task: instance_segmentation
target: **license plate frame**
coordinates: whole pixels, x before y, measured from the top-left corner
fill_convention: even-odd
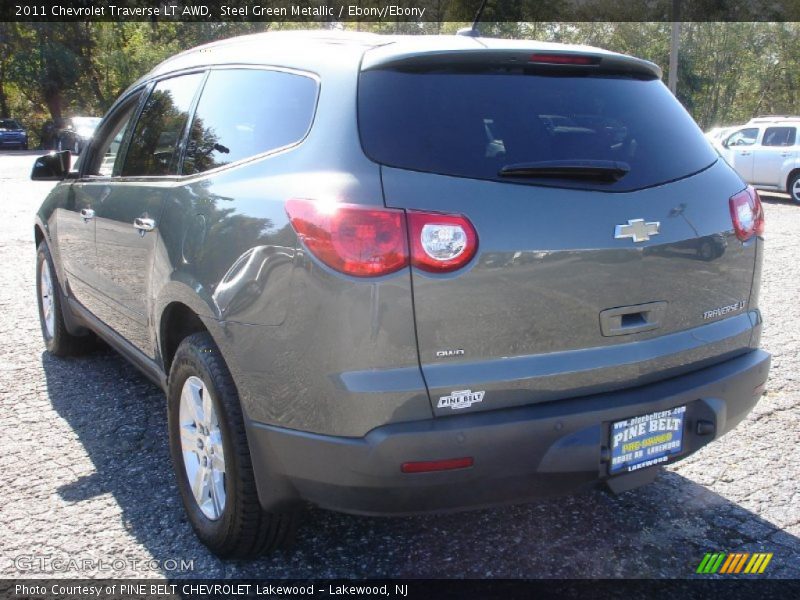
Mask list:
[[[612,476],[636,471],[668,462],[673,457],[682,453],[684,449],[687,405],[680,405],[669,409],[654,411],[633,417],[611,422],[609,428],[609,438],[610,458],[608,464],[608,473]]]

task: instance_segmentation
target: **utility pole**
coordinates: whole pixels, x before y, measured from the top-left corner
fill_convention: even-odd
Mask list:
[[[668,86],[672,93],[676,94],[677,87],[678,57],[680,41],[680,0],[672,0],[672,26],[670,48]]]

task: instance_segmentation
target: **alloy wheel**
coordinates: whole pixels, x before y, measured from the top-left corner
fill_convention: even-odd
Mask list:
[[[225,475],[225,461],[221,430],[213,399],[210,391],[201,379],[191,375],[184,383],[181,393],[179,415],[180,440],[185,472],[191,489],[198,506],[206,517],[211,520],[218,520],[224,512],[226,500]]]
[[[41,266],[40,283],[40,290],[42,314],[46,332],[48,338],[52,338],[55,333],[55,314],[53,282],[47,261],[43,261]]]

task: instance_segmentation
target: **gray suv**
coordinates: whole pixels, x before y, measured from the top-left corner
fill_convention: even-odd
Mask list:
[[[36,225],[38,299],[46,348],[59,357],[82,350],[96,333],[167,392],[170,447],[180,493],[192,526],[204,543],[221,556],[250,556],[285,542],[305,502],[359,514],[401,514],[478,507],[571,492],[600,484],[619,492],[649,483],[661,467],[685,457],[734,428],[756,404],[767,379],[770,356],[758,349],[761,327],[758,296],[764,215],[757,195],[715,152],[649,62],[592,48],[467,37],[385,37],[366,34],[272,33],[223,41],[178,54],[132,85],[111,108],[73,170],[66,151],[37,158],[32,178],[59,180],[37,214]]]

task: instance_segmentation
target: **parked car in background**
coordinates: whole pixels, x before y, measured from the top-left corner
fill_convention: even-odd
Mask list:
[[[731,131],[732,127],[715,127],[704,133],[705,137],[712,143],[718,142],[721,138]]]
[[[9,118],[0,118],[0,149],[5,148],[11,148],[21,150],[28,150],[28,135],[26,130],[17,120]]]
[[[64,127],[59,130],[56,134],[56,150],[69,150],[74,154],[80,154],[82,150],[86,147],[91,140],[98,125],[103,120],[99,117],[73,117],[66,120]]]
[[[89,330],[100,336],[166,390],[169,442],[177,486],[189,521],[202,541],[222,556],[248,556],[283,543],[306,502],[351,513],[393,515],[481,507],[604,486],[618,493],[650,483],[662,466],[686,457],[735,428],[757,403],[768,376],[770,356],[758,348],[762,323],[758,305],[764,222],[759,197],[713,149],[666,85],[656,64],[596,48],[488,38],[292,32],[253,35],[189,50],[161,64],[126,91],[109,111],[75,171],[69,171],[69,152],[52,153],[35,161],[33,179],[59,180],[35,216],[36,272],[41,327],[47,351],[60,356],[79,351]]]
[[[746,124],[733,128],[730,133],[720,139],[718,148],[723,157],[731,164],[745,181],[758,189],[788,193],[794,202],[800,204],[800,147],[797,133],[800,126],[800,116],[767,116],[754,118]]]

